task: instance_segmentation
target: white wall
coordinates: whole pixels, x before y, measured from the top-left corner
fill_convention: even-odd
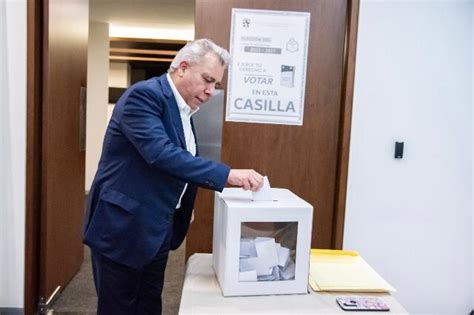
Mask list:
[[[472,192],[472,42],[472,1],[361,1],[360,10],[355,87],[344,242],[344,248],[358,250],[369,263],[399,291],[395,295],[411,314],[468,314],[473,307],[472,254],[473,245]],[[399,161],[393,158],[394,144],[396,140],[405,142],[405,157]]]
[[[131,68],[128,62],[112,61],[114,62],[110,62],[109,73],[109,87],[128,88],[131,84]],[[107,117],[108,116],[107,122],[110,121],[113,111],[115,104],[113,103],[109,103],[107,113],[108,111]],[[145,73],[142,74],[145,76]]]
[[[109,87],[129,88],[131,81],[131,69],[130,65],[126,62],[110,62],[109,75]],[[110,102],[108,105],[107,115],[108,117],[107,122],[109,121],[112,115],[115,104]]]
[[[113,111],[114,104],[108,104],[108,87],[117,87],[126,88],[130,85],[131,73],[129,64],[125,62],[109,62],[109,25],[105,23],[95,22],[90,22],[89,29],[88,67],[87,126],[86,175],[85,190],[89,191],[96,172],[102,149],[103,140],[107,126]]]
[[[87,75],[87,104],[86,161],[86,175],[85,190],[89,190],[96,172],[102,149],[102,145],[106,127],[108,120],[107,114],[108,102],[109,59],[109,25],[105,23],[94,22],[90,22],[89,27],[88,64]]]
[[[17,0],[15,1],[0,1],[0,286],[0,308],[23,308],[23,301],[25,229],[25,200],[26,126],[26,7],[26,0]]]
[[[129,64],[126,62],[110,62],[109,77],[109,86],[111,87],[115,87],[126,88],[131,85],[130,84],[130,79],[131,73]]]

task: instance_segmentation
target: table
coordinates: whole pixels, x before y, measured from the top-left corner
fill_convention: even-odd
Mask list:
[[[387,293],[341,293],[315,292],[311,290],[310,294],[298,295],[280,295],[236,297],[227,297],[223,296],[212,266],[212,254],[194,254],[189,258],[186,269],[184,283],[180,305],[179,315],[192,315],[217,314],[221,315],[232,314],[342,314],[350,315],[354,312],[346,312],[339,308],[335,300],[339,296],[374,296],[382,298],[391,308],[390,312],[370,312],[361,314],[409,314],[393,296]]]

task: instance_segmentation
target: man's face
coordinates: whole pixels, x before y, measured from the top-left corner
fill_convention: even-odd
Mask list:
[[[178,69],[175,71],[177,72],[175,85],[181,95],[187,104],[193,109],[198,107],[212,96],[216,87],[221,83],[225,68],[221,63],[216,55],[212,53],[208,53],[197,64],[190,64],[185,61],[181,62]]]

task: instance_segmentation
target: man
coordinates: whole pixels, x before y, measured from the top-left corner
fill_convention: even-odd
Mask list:
[[[221,81],[229,59],[229,53],[206,38],[190,42],[178,52],[170,67],[168,74],[135,84],[126,91],[116,105],[105,136],[99,167],[89,194],[86,210],[84,241],[91,249],[93,272],[98,298],[98,314],[161,314],[161,295],[168,252],[179,247],[186,234],[192,214],[197,187],[221,191],[226,183],[242,187],[247,190],[257,191],[263,184],[263,177],[253,170],[230,169],[227,165],[196,156],[197,150],[191,117],[212,95],[216,86]]]

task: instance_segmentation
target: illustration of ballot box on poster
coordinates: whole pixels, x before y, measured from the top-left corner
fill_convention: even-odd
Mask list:
[[[213,249],[213,267],[224,296],[237,296],[283,294],[307,294],[313,207],[308,203],[287,189],[271,188],[272,200],[253,200],[251,192],[245,191],[240,188],[225,188],[223,192],[215,194]]]
[[[283,86],[291,88],[294,87],[295,79],[295,67],[293,66],[285,65],[281,65],[281,73],[280,84]]]

